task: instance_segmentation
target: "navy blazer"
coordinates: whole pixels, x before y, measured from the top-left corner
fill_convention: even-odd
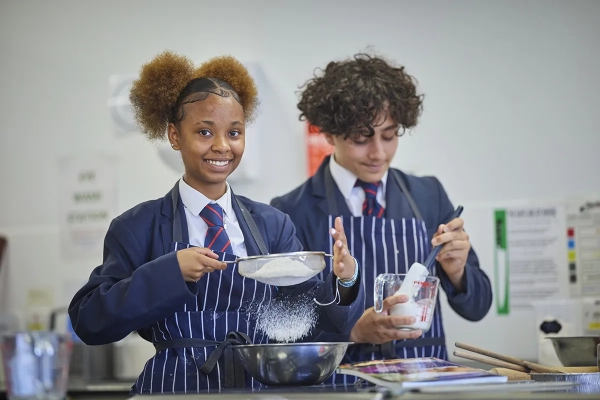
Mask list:
[[[176,252],[169,252],[173,234],[172,230],[173,210],[170,191],[165,197],[142,203],[120,215],[112,221],[105,237],[103,263],[94,269],[86,285],[77,292],[69,306],[69,313],[75,333],[87,344],[96,345],[114,342],[122,339],[132,332],[137,330],[147,341],[152,341],[150,326],[158,320],[168,318],[181,310],[182,304],[198,296],[198,284],[184,282],[177,259]],[[296,236],[295,229],[288,216],[268,205],[256,202],[241,196],[237,196],[253,217],[270,254],[301,251],[302,247]],[[362,314],[362,305],[364,300],[363,285],[358,285],[356,299],[348,306],[331,305],[319,308],[319,317],[316,328],[330,332],[348,333]],[[324,282],[315,277],[299,285],[278,289],[311,292],[320,303],[331,303],[334,298],[335,277],[331,273]],[[243,234],[248,255],[260,255],[259,249],[252,237],[234,197],[232,204]],[[190,243],[183,205],[180,198],[178,209],[182,217],[183,241]]]
[[[327,156],[315,174],[301,185],[285,195],[272,199],[271,205],[289,215],[296,228],[298,237],[306,250],[319,250],[326,239],[329,210],[325,187],[325,168],[330,160]],[[492,305],[492,291],[488,277],[480,268],[476,252],[471,248],[469,252],[463,282],[466,290],[458,294],[438,262],[438,274],[441,286],[447,295],[449,303],[453,310],[466,319],[472,321],[478,321],[484,318]],[[440,224],[447,223],[454,208],[439,180],[434,177],[419,177],[402,173],[396,169],[403,177],[408,189],[419,209],[426,224],[428,234],[430,241]],[[415,218],[406,198],[389,172],[386,187],[386,203],[385,218]],[[336,202],[339,215],[348,216],[352,215],[342,194],[336,186],[335,190]],[[366,293],[368,297],[373,293]]]

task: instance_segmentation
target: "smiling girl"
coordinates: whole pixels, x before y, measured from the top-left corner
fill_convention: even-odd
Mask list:
[[[151,140],[168,139],[173,150],[180,152],[185,169],[184,175],[164,197],[139,204],[113,220],[106,235],[103,263],[92,271],[88,283],[73,297],[69,311],[75,332],[86,344],[95,345],[115,342],[135,331],[156,346],[156,355],[148,360],[131,393],[185,393],[232,387],[257,385],[231,357],[221,357],[231,344],[242,342],[268,343],[270,338],[256,330],[256,322],[246,315],[249,304],[266,305],[279,294],[309,293],[321,304],[330,304],[318,308],[318,329],[347,335],[361,314],[364,300],[356,262],[349,252],[341,220],[328,234],[333,238],[334,270],[324,281],[314,278],[298,286],[275,288],[241,276],[236,265],[222,262],[240,257],[301,251],[302,246],[296,237],[295,228],[287,215],[272,207],[235,194],[226,180],[240,163],[245,147],[245,127],[253,118],[258,102],[255,84],[243,65],[231,57],[213,58],[196,69],[187,58],[166,51],[144,66],[131,91],[131,99],[141,131]]]

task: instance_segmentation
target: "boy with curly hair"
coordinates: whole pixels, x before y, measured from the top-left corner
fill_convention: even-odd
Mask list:
[[[408,299],[401,297],[389,297],[384,303],[384,312],[376,313],[373,308],[374,279],[381,273],[402,274],[415,262],[423,262],[433,245],[443,245],[430,274],[438,277],[452,309],[469,321],[479,321],[485,316],[491,306],[492,294],[489,279],[479,266],[478,258],[471,246],[461,218],[447,221],[454,208],[440,182],[434,177],[416,177],[390,167],[402,133],[416,125],[422,111],[423,95],[418,94],[414,78],[403,68],[381,58],[359,53],[351,59],[329,63],[321,75],[316,75],[306,83],[298,104],[302,119],[319,128],[334,148],[333,154],[325,158],[315,175],[294,190],[271,201],[271,205],[288,214],[295,225],[298,237],[306,250],[326,250],[324,231],[331,227],[336,217],[341,216],[351,252],[360,262],[365,295],[365,312],[348,336],[322,333],[315,340],[332,341],[348,340],[356,343],[348,349],[345,362],[355,362],[381,358],[434,357],[448,359],[440,306],[438,298],[431,327],[426,333],[419,330],[399,330],[394,326],[414,324],[416,318],[386,315],[389,308]],[[340,383],[354,378],[339,375],[331,380]]]

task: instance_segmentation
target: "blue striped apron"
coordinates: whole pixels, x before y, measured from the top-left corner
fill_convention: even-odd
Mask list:
[[[244,372],[243,366],[236,361],[230,345],[249,342],[254,343],[268,343],[268,337],[264,334],[256,331],[255,320],[250,320],[245,312],[246,308],[252,304],[269,303],[273,295],[273,287],[242,276],[238,273],[237,264],[232,264],[225,270],[205,274],[197,283],[188,283],[188,286],[197,286],[198,294],[196,298],[181,305],[181,311],[151,325],[152,337],[157,352],[145,365],[143,370],[132,389],[132,394],[175,393],[196,393],[218,390],[224,387],[257,387],[261,384]],[[177,183],[172,191],[173,205],[173,240],[170,251],[176,251],[191,246],[183,242],[181,215],[178,211],[179,190]],[[238,201],[244,219],[263,254],[267,254],[265,245],[251,216],[242,203]],[[217,252],[221,260],[235,260],[235,255]]]
[[[408,268],[415,262],[423,263],[431,250],[425,223],[418,208],[409,192],[401,175],[390,169],[393,180],[405,195],[413,213],[414,218],[392,219],[385,218],[343,216],[342,220],[351,254],[359,261],[362,268],[361,277],[365,295],[364,309],[372,307],[374,300],[374,283],[377,275],[387,273],[399,274],[406,273]],[[394,341],[380,345],[360,344],[350,346],[343,362],[355,362],[379,359],[429,357],[448,359],[445,343],[445,337],[442,320],[439,296],[438,295],[431,328],[419,339]],[[335,184],[328,165],[325,171],[325,181],[329,212],[329,229],[333,228],[335,219],[338,215],[335,193]],[[357,377],[343,374],[335,374],[324,383],[346,384],[355,382]],[[329,258],[326,269],[322,273],[321,279],[331,272],[332,266]],[[438,276],[435,265],[429,272],[431,276]],[[329,250],[333,245],[333,240],[330,236]]]

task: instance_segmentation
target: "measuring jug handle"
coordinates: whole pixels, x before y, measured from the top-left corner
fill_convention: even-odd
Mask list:
[[[380,313],[383,311],[384,292],[385,286],[384,286],[387,281],[387,274],[381,274],[376,277],[374,287],[374,308],[375,312]]]

